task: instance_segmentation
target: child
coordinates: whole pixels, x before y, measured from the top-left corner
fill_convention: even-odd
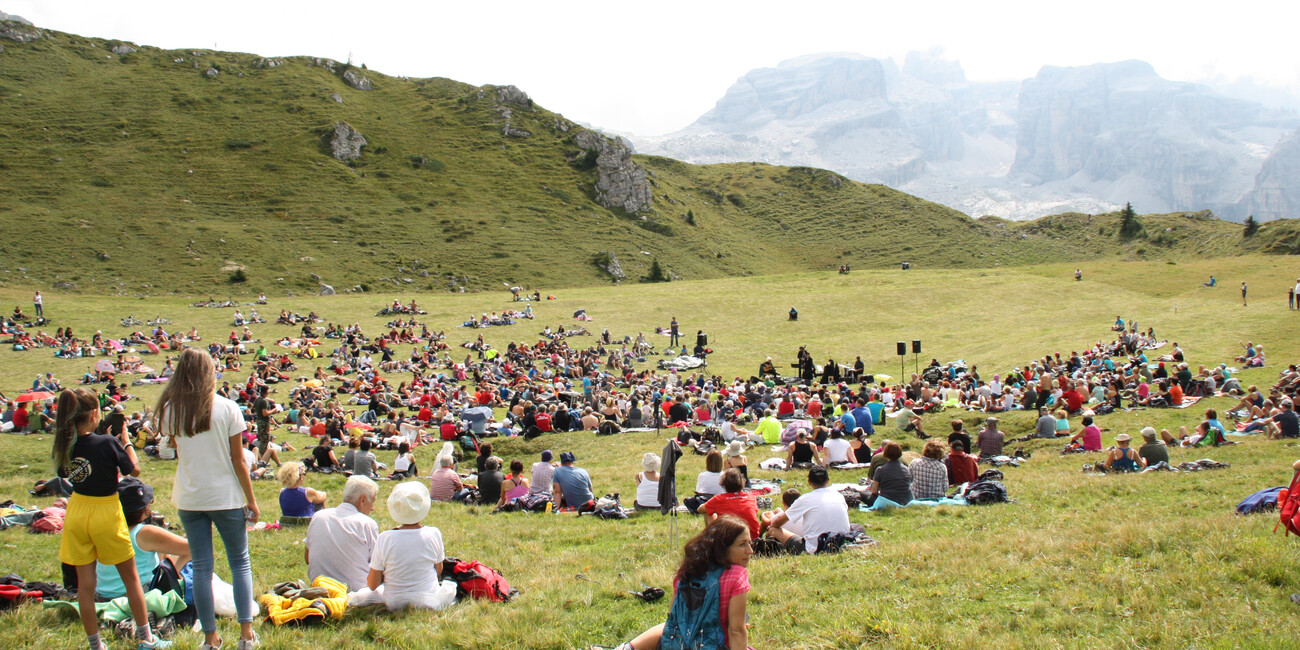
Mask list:
[[[75,566],[77,572],[79,610],[90,650],[107,650],[100,636],[94,601],[96,582],[96,561],[116,567],[125,588],[135,624],[139,649],[169,648],[173,643],[154,638],[148,622],[143,592],[134,562],[134,552],[117,492],[118,472],[137,477],[140,473],[138,460],[124,430],[116,437],[93,433],[100,420],[99,403],[94,391],[83,388],[62,391],[58,399],[55,437],[52,455],[59,477],[68,479],[73,485],[59,551],[61,562]]]

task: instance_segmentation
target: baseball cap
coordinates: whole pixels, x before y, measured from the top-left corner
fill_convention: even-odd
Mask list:
[[[560,454],[560,459],[561,463],[570,463],[576,461],[576,455],[572,452],[565,451]]]
[[[154,488],[134,477],[127,477],[118,482],[117,493],[124,513],[136,512],[146,509],[154,500]]]

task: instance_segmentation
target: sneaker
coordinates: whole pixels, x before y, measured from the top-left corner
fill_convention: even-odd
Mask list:
[[[173,642],[168,640],[164,640],[155,634],[153,641],[148,642],[141,640],[138,641],[137,650],[160,650],[170,648],[173,646]]]
[[[260,646],[260,638],[254,631],[254,637],[251,639],[240,639],[237,644],[236,650],[252,650]]]
[[[213,646],[205,642],[199,646],[199,650],[218,650],[222,647],[222,643],[219,641],[217,645]]]

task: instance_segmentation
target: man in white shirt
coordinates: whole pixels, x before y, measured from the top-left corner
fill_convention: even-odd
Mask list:
[[[333,578],[347,585],[349,591],[356,591],[366,586],[372,552],[375,548],[379,533],[376,522],[368,515],[373,511],[378,492],[377,483],[363,476],[353,476],[348,479],[343,492],[343,503],[334,508],[323,509],[312,516],[305,541],[305,559],[309,566],[309,580],[322,575]]]
[[[829,478],[826,468],[815,465],[809,472],[808,481],[813,490],[801,496],[781,514],[772,519],[769,535],[784,545],[788,553],[797,554],[803,552],[816,553],[819,536],[823,533],[850,533],[847,504],[843,496],[829,488]],[[802,539],[782,528],[789,522],[796,522],[803,532]]]

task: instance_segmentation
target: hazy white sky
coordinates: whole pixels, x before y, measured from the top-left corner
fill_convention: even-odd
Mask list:
[[[1293,0],[1218,2],[1150,0],[1095,0],[1083,3],[932,1],[805,0],[789,2],[711,0],[495,2],[285,0],[197,2],[142,0],[0,0],[0,11],[21,15],[41,27],[168,48],[200,47],[272,55],[309,55],[348,60],[391,75],[446,77],[473,84],[516,84],[547,108],[574,120],[613,130],[655,135],[680,129],[711,108],[735,80],[749,70],[809,53],[837,51],[883,58],[939,46],[961,63],[972,80],[1017,80],[1033,76],[1042,65],[1077,65],[1134,58],[1146,60],[1165,78],[1198,81],[1248,78],[1300,94],[1300,59],[1293,48],[1300,3]]]

